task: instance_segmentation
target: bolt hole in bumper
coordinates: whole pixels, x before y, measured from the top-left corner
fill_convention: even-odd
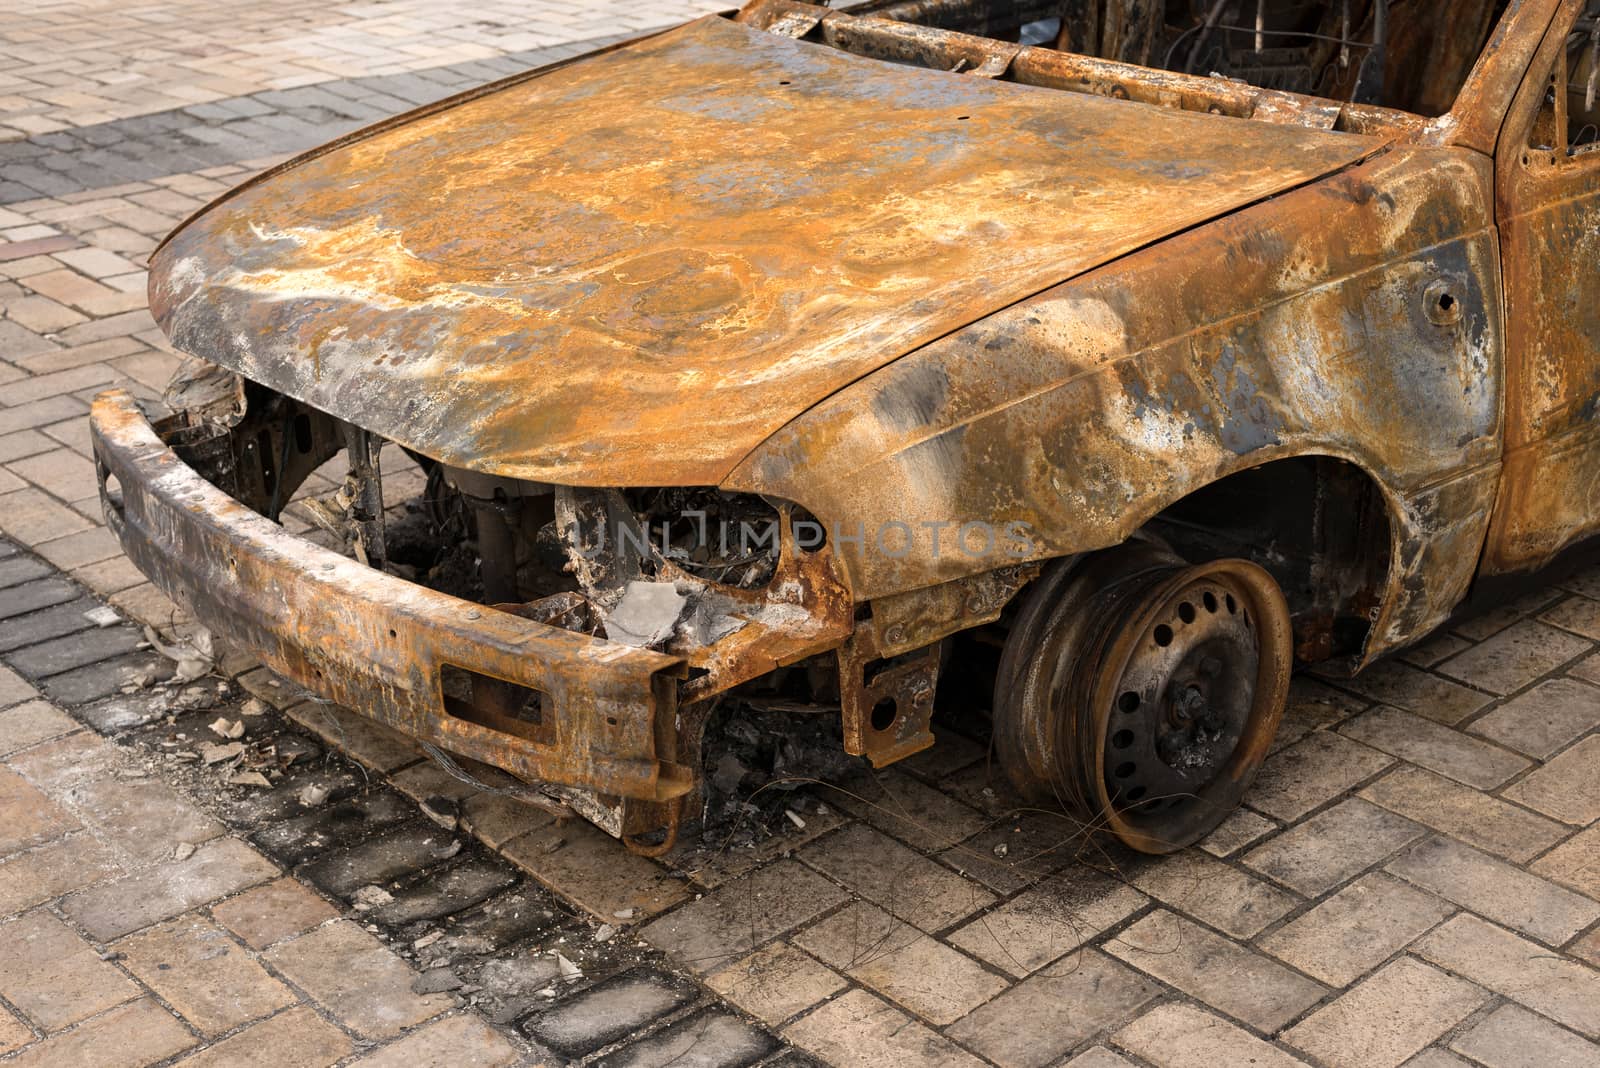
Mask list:
[[[598,639],[493,610],[405,581],[296,537],[206,481],[166,446],[129,394],[117,390],[98,397],[92,411],[92,439],[106,517],[131,560],[154,584],[201,622],[307,689],[422,741],[506,770],[526,780],[555,783],[643,801],[666,802],[694,789],[694,769],[674,760],[677,681],[687,672],[684,658]],[[464,715],[456,697],[448,703],[441,681],[453,672],[503,682],[540,694],[538,722]]]

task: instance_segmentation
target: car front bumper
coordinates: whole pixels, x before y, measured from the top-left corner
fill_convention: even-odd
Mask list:
[[[676,761],[677,680],[685,674],[686,660],[546,625],[431,590],[356,562],[291,534],[206,481],[167,447],[128,393],[115,390],[96,399],[92,414],[93,443],[106,518],[135,565],[195,618],[308,690],[437,747],[507,770],[524,779],[572,786],[618,797],[660,802],[684,796],[695,786],[690,766]],[[503,731],[451,714],[441,678],[448,668],[538,692],[537,725],[502,719]]]

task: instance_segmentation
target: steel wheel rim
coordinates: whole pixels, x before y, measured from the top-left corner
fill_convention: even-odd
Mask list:
[[[1271,744],[1285,704],[1292,662],[1292,640],[1287,607],[1275,582],[1260,568],[1243,560],[1224,560],[1150,575],[1103,630],[1091,679],[1078,694],[1077,787],[1110,830],[1136,850],[1167,853],[1194,844],[1237,806]]]

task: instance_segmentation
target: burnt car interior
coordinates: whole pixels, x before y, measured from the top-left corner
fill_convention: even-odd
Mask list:
[[[1563,150],[1571,156],[1587,152],[1600,143],[1600,4],[1590,4],[1568,37],[1566,50],[1552,73],[1552,83],[1532,132],[1530,147],[1551,152]]]
[[[876,0],[846,8],[853,14],[905,22],[1180,74],[1233,80],[1263,88],[1434,117],[1448,111],[1505,7],[1505,0],[1460,0],[1445,6],[1426,0]]]

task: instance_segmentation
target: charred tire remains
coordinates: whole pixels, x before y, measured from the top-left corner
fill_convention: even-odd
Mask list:
[[[1030,592],[1007,641],[997,678],[994,731],[999,756],[1014,784],[1027,797],[1059,804],[1090,826],[1106,829],[1142,853],[1167,853],[1191,845],[1217,826],[1238,804],[1268,750],[1286,700],[1293,659],[1289,609],[1274,580],[1258,566],[1242,560],[1220,560],[1192,567],[1155,545],[1133,544],[1053,566]]]

